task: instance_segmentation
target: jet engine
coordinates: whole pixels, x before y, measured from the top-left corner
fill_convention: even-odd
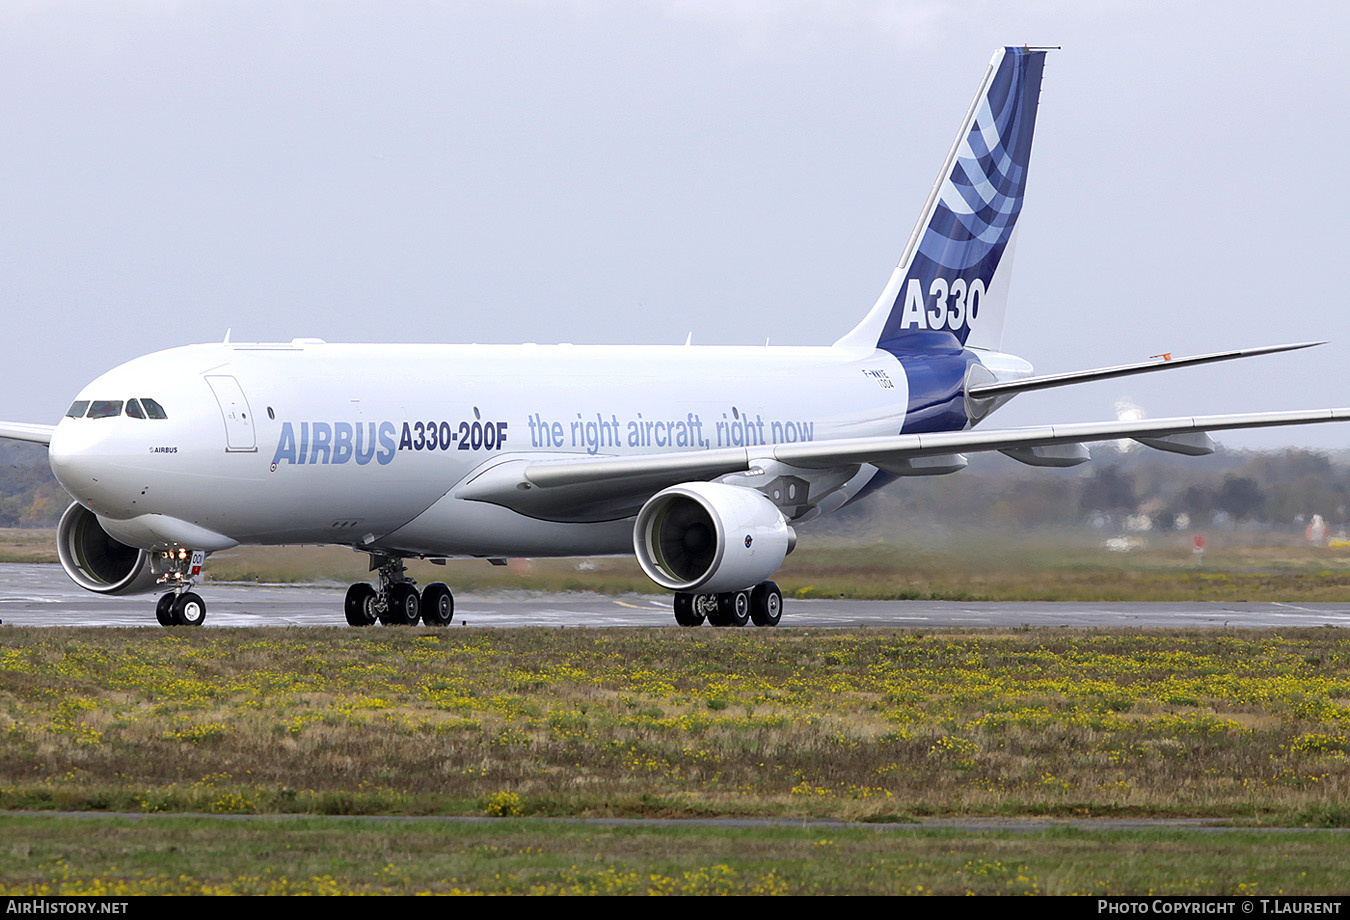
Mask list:
[[[108,595],[122,595],[143,593],[156,589],[156,579],[149,552],[121,543],[106,533],[95,514],[77,502],[69,506],[60,520],[57,536],[59,558],[66,573],[77,585],[92,592]]]
[[[765,580],[775,572],[795,545],[795,534],[773,502],[756,490],[719,483],[691,482],[667,488],[649,499],[639,512],[634,529],[634,551],[643,570],[657,585],[680,592],[715,593],[745,590]]]

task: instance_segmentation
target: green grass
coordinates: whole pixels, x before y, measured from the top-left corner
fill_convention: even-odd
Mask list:
[[[665,629],[395,630],[280,629],[191,631],[13,628],[0,632],[0,809],[35,809],[351,814],[467,814],[683,816],[810,816],[869,821],[940,815],[1037,816],[1220,816],[1262,823],[1341,825],[1350,817],[1350,641],[1340,630],[1132,631],[681,630]]]
[[[686,630],[670,627],[632,630],[0,629],[0,810],[0,891],[6,894],[395,893],[670,893],[1205,894],[1344,893],[1350,835],[1327,830],[1257,831],[1255,827],[1350,827],[1350,639],[1338,630]],[[1219,817],[1238,830],[955,832],[916,826],[930,817]],[[617,827],[540,821],[541,817],[832,817],[848,826],[704,827],[684,823]]]
[[[291,894],[896,894],[1209,895],[1344,894],[1350,837],[1329,832],[1199,832],[1174,829],[1098,832],[1062,828],[1026,833],[819,827],[728,828],[689,826],[607,827],[513,819],[474,824],[428,820],[393,823],[334,818],[240,821],[191,817],[103,817],[74,819],[27,815],[0,817],[0,888],[7,895]]]

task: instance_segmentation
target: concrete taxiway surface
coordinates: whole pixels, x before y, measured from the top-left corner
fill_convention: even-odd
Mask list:
[[[1152,603],[984,602],[805,600],[787,599],[781,628],[862,626],[939,627],[1089,626],[1098,627],[1283,627],[1350,626],[1350,603]],[[511,593],[457,595],[454,628],[548,626],[625,627],[674,625],[669,596]],[[0,564],[0,621],[9,626],[154,626],[154,594],[119,598],[89,594],[71,583],[57,565]],[[198,590],[207,602],[207,627],[294,626],[346,626],[342,611],[345,587],[205,583]]]

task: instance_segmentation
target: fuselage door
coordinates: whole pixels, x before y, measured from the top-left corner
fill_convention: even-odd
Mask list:
[[[226,435],[226,450],[233,452],[256,451],[256,440],[251,411],[237,379],[228,375],[208,375],[204,378],[210,386],[218,403],[224,420]]]

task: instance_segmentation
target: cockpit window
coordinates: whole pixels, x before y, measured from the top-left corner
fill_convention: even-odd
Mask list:
[[[115,417],[121,415],[123,404],[123,400],[97,400],[92,402],[88,411],[87,418],[91,419]]]
[[[66,413],[66,417],[96,419],[122,416],[124,406],[127,417],[139,419],[167,419],[167,414],[161,405],[154,399],[143,397],[125,400],[76,400]]]

